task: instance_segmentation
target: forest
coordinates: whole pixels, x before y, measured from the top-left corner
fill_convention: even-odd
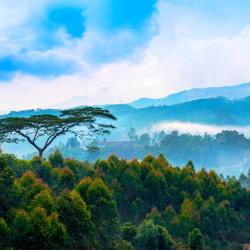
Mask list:
[[[128,133],[128,140],[124,141],[93,140],[84,145],[74,137],[70,137],[65,143],[58,144],[51,148],[47,155],[57,149],[61,151],[64,156],[69,157],[73,157],[79,160],[86,159],[93,162],[99,159],[107,159],[111,154],[115,154],[120,157],[127,159],[131,159],[135,158],[142,160],[146,155],[150,154],[156,156],[162,153],[172,164],[182,166],[191,158],[197,168],[205,167],[207,169],[215,169],[219,174],[235,176],[239,177],[241,173],[247,174],[250,167],[249,157],[250,149],[250,140],[243,135],[236,131],[225,130],[213,136],[208,134],[200,135],[184,134],[174,131],[168,133],[162,132],[152,134],[146,133],[141,134],[137,133],[135,129],[131,128]]]
[[[187,249],[196,250],[201,249],[216,250],[242,249],[244,243],[250,243],[250,192],[241,186],[239,182],[233,178],[223,179],[213,171],[207,171],[203,169],[196,171],[193,162],[189,161],[182,168],[174,166],[162,155],[155,157],[149,155],[141,160],[123,160],[112,154],[107,160],[98,160],[92,164],[85,161],[79,161],[72,158],[64,158],[58,150],[50,155],[47,160],[37,156],[30,160],[21,160],[10,154],[0,152],[0,249],[46,249],[98,249],[107,250],[111,249],[124,250],[183,250]]]

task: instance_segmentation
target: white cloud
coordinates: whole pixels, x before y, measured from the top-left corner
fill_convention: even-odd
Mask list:
[[[89,36],[87,40],[80,43],[71,43],[65,44],[65,49],[56,49],[47,53],[60,58],[64,56],[75,60],[79,66],[79,73],[68,76],[63,76],[53,79],[43,79],[19,74],[10,82],[0,84],[0,110],[44,107],[59,103],[76,96],[84,96],[82,104],[95,104],[125,102],[141,97],[162,97],[172,92],[194,87],[219,86],[250,81],[250,30],[247,24],[233,36],[223,34],[219,36],[212,32],[213,28],[200,17],[195,15],[189,11],[178,12],[178,8],[162,0],[158,6],[157,22],[159,22],[159,34],[150,41],[147,47],[137,51],[130,59],[104,64],[100,66],[92,66],[85,61],[84,54],[92,45],[93,33]],[[111,38],[112,43],[115,44],[116,40]]]
[[[223,131],[223,130],[232,131],[239,131],[237,132],[244,134],[248,139],[250,136],[250,126],[241,127],[237,126],[215,126],[202,124],[187,122],[181,122],[175,121],[177,122],[163,122],[153,125],[152,127],[144,131],[146,132],[150,131],[152,133],[159,132],[163,131],[167,133],[171,133],[173,131],[177,131],[181,134],[189,133],[190,134],[195,135],[199,135],[203,136],[206,133],[210,135],[215,135]]]

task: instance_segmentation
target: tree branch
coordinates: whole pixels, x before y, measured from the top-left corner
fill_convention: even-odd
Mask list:
[[[38,150],[42,150],[41,149],[36,143],[31,140],[31,138],[20,131],[16,131],[19,135],[23,137],[33,146]]]

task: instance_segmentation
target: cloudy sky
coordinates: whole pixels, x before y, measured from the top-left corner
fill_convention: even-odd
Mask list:
[[[83,104],[95,104],[127,102],[140,97],[161,97],[173,92],[194,87],[219,86],[236,84],[250,81],[250,0],[244,0],[73,0],[45,0],[41,1],[25,0],[1,0],[0,5],[0,110],[18,109],[44,107],[51,107],[64,102],[72,98]]]

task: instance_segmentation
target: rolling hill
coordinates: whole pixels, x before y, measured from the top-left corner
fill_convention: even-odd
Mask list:
[[[143,108],[135,108],[129,105],[124,104],[110,105],[104,106],[105,108],[110,110],[118,119],[117,124],[117,128],[120,129],[123,127],[129,128],[134,127],[144,127],[157,122],[164,121],[172,121],[191,122],[212,125],[232,125],[243,126],[250,125],[250,97],[237,100],[232,100],[218,96],[217,98],[201,99],[191,101],[173,105],[154,106]],[[58,114],[58,109],[49,109],[43,110],[40,109],[36,110],[29,110],[13,112],[4,115],[0,115],[0,118],[11,116],[27,116],[47,113],[48,114]]]

